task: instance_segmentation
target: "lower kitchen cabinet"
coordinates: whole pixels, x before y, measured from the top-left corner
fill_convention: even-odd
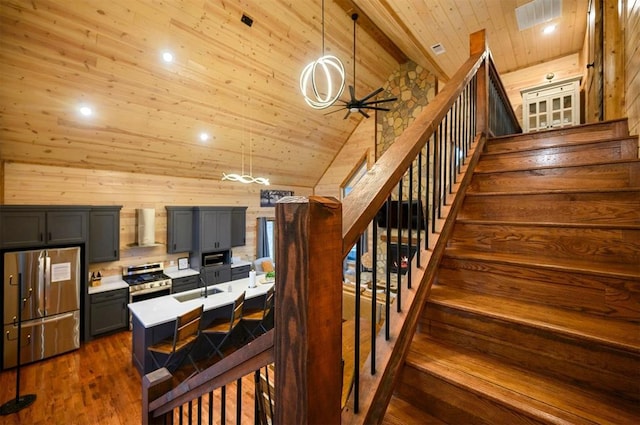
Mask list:
[[[129,296],[128,288],[124,288],[90,295],[90,332],[92,337],[101,334],[117,330],[128,328],[128,316],[127,307]]]
[[[231,278],[232,280],[236,280],[246,278],[250,277],[249,276],[250,268],[250,264],[245,266],[233,267],[231,270],[232,277]]]
[[[172,293],[177,293],[198,288],[199,279],[199,275],[189,276],[180,278],[176,278],[172,279]]]
[[[204,274],[203,278],[207,286],[226,282],[231,281],[231,269],[229,265],[223,265],[221,266],[210,266],[202,268],[202,273]],[[202,285],[201,281],[199,285]]]

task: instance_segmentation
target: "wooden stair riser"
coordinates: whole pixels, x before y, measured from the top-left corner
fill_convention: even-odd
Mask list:
[[[524,415],[520,412],[513,411],[506,405],[497,400],[485,397],[481,394],[470,391],[466,387],[457,385],[439,377],[414,368],[406,364],[400,379],[401,383],[397,387],[397,396],[426,411],[449,424],[487,424],[491,423],[498,424],[544,424],[548,422],[536,421],[534,417]]]
[[[569,187],[573,190],[596,190],[635,188],[640,187],[640,160],[570,167],[549,168],[489,173],[475,173],[466,195],[478,193],[496,193],[509,192],[565,190]]]
[[[421,325],[421,330],[437,340],[453,344],[488,355],[517,367],[543,374],[577,385],[606,392],[629,400],[640,401],[640,371],[637,366],[640,361],[640,353],[633,353],[597,344],[592,341],[564,336],[549,330],[524,325],[431,303],[427,303]]]
[[[526,151],[482,156],[475,170],[477,172],[494,172],[524,170],[536,168],[548,168],[568,166],[598,164],[603,162],[638,159],[638,144],[637,137],[617,140],[606,141],[584,145],[575,145],[537,149]]]
[[[600,317],[640,322],[640,285],[635,281],[564,271],[551,270],[515,265],[506,265],[497,263],[479,262],[450,259],[445,257],[438,272],[437,283],[464,290],[533,303],[566,310],[579,312]]]
[[[640,228],[640,189],[632,191],[612,192],[582,192],[543,194],[509,194],[487,195],[466,195],[462,211],[457,215],[457,220],[482,220],[551,223],[618,225],[633,226]]]
[[[554,259],[562,258],[569,259],[579,259],[596,264],[602,264],[605,269],[608,263],[632,264],[640,264],[640,230],[634,229],[589,229],[566,227],[543,226],[493,225],[462,223],[456,223],[452,238],[448,242],[448,248],[463,249],[484,252],[516,254],[540,258],[552,264]]]
[[[550,131],[512,135],[489,140],[485,146],[485,152],[508,152],[535,148],[548,147],[574,143],[580,143],[625,137],[629,135],[628,126],[626,120],[614,122],[595,123],[591,125],[560,129]]]

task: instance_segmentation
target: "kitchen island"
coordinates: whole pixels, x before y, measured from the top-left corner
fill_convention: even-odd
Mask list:
[[[175,327],[175,319],[180,315],[203,304],[204,310],[202,323],[205,327],[209,321],[222,317],[230,317],[232,305],[235,299],[245,290],[245,308],[262,307],[265,295],[274,282],[261,283],[258,277],[256,288],[249,288],[250,279],[246,278],[210,286],[206,290],[215,292],[206,297],[200,296],[205,288],[201,288],[129,304],[128,307],[132,314],[132,361],[134,365],[142,375],[151,372],[155,368],[147,347],[173,334]],[[198,347],[193,347],[197,355]]]

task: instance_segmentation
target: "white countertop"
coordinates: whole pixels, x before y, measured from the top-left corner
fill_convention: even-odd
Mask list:
[[[129,285],[124,281],[123,281],[121,276],[115,276],[103,277],[100,282],[100,286],[88,286],[88,294],[95,294],[125,288],[129,288]]]
[[[251,266],[253,262],[241,260],[240,261],[232,262],[231,267],[232,268],[246,266]]]
[[[184,277],[187,277],[200,274],[199,273],[199,272],[195,270],[189,268],[180,270],[176,267],[171,267],[164,270],[164,273],[172,279],[176,279]]]
[[[186,294],[199,293],[203,288],[196,289],[179,293],[128,304],[130,310],[146,329],[151,327],[172,321],[178,316],[203,304],[206,311],[232,304],[242,291],[246,291],[245,299],[249,299],[260,296],[265,294],[274,283],[261,283],[259,277],[257,280],[257,286],[254,288],[249,288],[249,278],[245,278],[208,287],[220,289],[222,292],[210,295],[206,298],[200,297],[192,300],[181,302],[173,297],[182,296]],[[231,292],[227,291],[229,286],[231,286]]]

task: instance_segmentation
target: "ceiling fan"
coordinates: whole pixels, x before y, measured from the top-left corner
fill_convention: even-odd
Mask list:
[[[337,100],[345,105],[344,106],[336,110],[329,112],[328,114],[345,109],[348,111],[344,117],[345,120],[352,113],[358,112],[368,119],[371,116],[364,110],[367,109],[372,110],[389,111],[388,108],[377,106],[382,103],[396,101],[396,97],[386,99],[376,100],[374,99],[379,93],[383,91],[382,87],[375,90],[366,96],[360,99],[357,98],[355,94],[356,68],[356,22],[359,14],[355,13],[351,16],[354,23],[353,36],[353,85],[349,86],[350,99],[347,101],[341,99]]]

